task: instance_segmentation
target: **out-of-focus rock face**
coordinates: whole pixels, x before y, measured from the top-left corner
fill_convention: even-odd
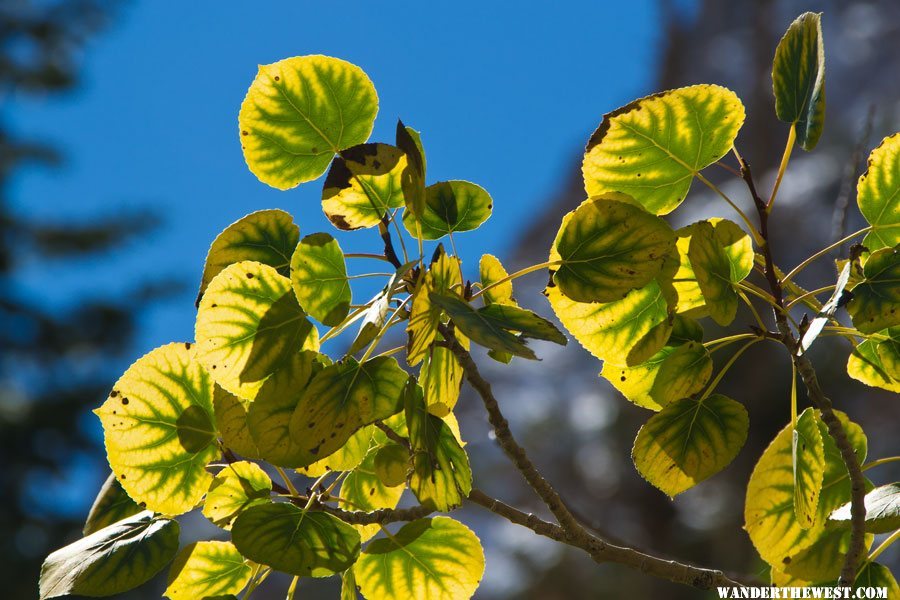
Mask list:
[[[773,216],[773,248],[786,269],[837,238],[864,226],[855,205],[854,152],[869,121],[871,132],[859,158],[863,168],[866,155],[884,136],[900,129],[900,4],[896,0],[808,2],[761,0],[704,0],[688,12],[663,1],[667,20],[656,88],[660,90],[705,82],[722,84],[739,93],[749,116],[737,144],[754,169],[761,188],[767,192],[783,150],[788,126],[775,120],[770,73],[776,43],[792,20],[806,10],[822,11],[826,52],[827,107],[825,132],[813,154],[796,149]],[[751,349],[718,389],[748,406],[751,423],[750,438],[733,465],[672,502],[640,478],[630,461],[630,449],[637,430],[652,413],[632,405],[597,375],[602,365],[572,341],[567,348],[537,344],[541,367],[516,359],[509,367],[481,358],[519,439],[584,521],[596,523],[609,537],[708,566],[746,573],[764,573],[742,526],[745,483],[762,450],[789,418],[790,366],[784,353],[762,343]],[[696,591],[652,580],[615,566],[598,567],[571,552],[560,550],[500,524],[491,538],[485,596],[526,598],[696,598]],[[825,338],[813,354],[822,381],[837,406],[863,425],[869,436],[870,457],[897,454],[896,425],[900,420],[900,400],[848,379],[844,367],[850,346],[834,338]],[[507,500],[540,509],[489,439],[475,400],[462,403],[471,452],[478,452],[476,482]],[[560,176],[559,192],[529,230],[508,266],[512,269],[544,261],[562,216],[584,200],[579,163]],[[735,217],[723,203],[696,184],[684,204],[670,216],[675,226],[709,216]],[[516,281],[516,298],[544,315],[553,314],[540,293],[546,283],[541,274]],[[738,204],[751,208],[745,187],[723,169],[706,170]],[[819,287],[835,282],[833,263],[825,258],[801,276],[799,283]],[[900,473],[886,468],[875,476],[881,484],[896,480]],[[752,317],[742,311],[730,330],[745,330]],[[726,333],[711,323],[703,322],[708,340]],[[882,556],[896,570],[900,556],[896,549]],[[840,218],[839,197],[850,201],[846,218]],[[597,106],[597,118],[611,110],[615,106]],[[716,356],[718,368],[727,356]]]

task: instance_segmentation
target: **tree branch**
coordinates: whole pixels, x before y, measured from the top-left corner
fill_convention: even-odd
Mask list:
[[[380,524],[386,524],[396,522],[414,521],[435,512],[433,508],[421,505],[405,509],[380,509],[369,512],[363,511],[349,511],[327,505],[317,501],[310,509],[325,512],[334,516],[349,524],[359,525]]]

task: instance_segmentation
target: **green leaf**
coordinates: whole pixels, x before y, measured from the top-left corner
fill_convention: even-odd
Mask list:
[[[424,391],[426,405],[431,413],[443,418],[452,411],[458,400],[463,379],[463,370],[455,356],[449,349],[441,346],[433,346],[429,351],[428,355],[420,370],[419,381]],[[457,339],[464,337],[456,332]],[[438,334],[438,342],[444,339]],[[465,340],[464,345],[468,348],[468,340]]]
[[[657,411],[677,400],[688,397],[702,390],[712,373],[713,364],[708,352],[701,342],[689,341],[680,345],[666,346],[647,361],[633,367],[615,365],[608,361],[604,362],[601,374],[630,401],[642,407]]]
[[[876,352],[887,375],[894,380],[900,379],[900,327],[892,327],[880,333],[889,337],[877,343]]]
[[[291,258],[291,282],[300,306],[310,315],[325,325],[331,327],[341,324],[348,314],[351,301],[351,289],[348,277],[343,253],[337,241],[328,233],[318,233],[303,237]]]
[[[251,261],[232,264],[216,276],[208,288],[199,306],[196,324],[197,358],[221,387],[242,399],[252,400],[265,380],[303,349],[318,349],[318,334],[298,304],[289,279],[281,275],[272,267]]]
[[[357,591],[357,586],[354,571],[352,568],[345,571],[341,574],[341,585],[340,600],[357,600],[358,596]]]
[[[314,376],[302,396],[292,416],[289,433],[299,447],[299,466],[305,466],[331,454],[345,444],[352,435],[363,426],[389,417],[402,410],[402,390],[409,376],[392,357],[378,357],[361,364],[351,357],[340,363],[328,366]]]
[[[429,295],[432,305],[444,310],[458,329],[474,342],[486,348],[515,355],[534,360],[536,356],[520,337],[505,329],[506,322],[487,315],[482,312],[485,308],[498,307],[503,305],[493,305],[476,310],[471,305],[456,297],[431,293]]]
[[[215,238],[208,252],[197,299],[198,305],[208,285],[216,275],[228,266],[235,263],[248,260],[266,264],[274,268],[282,275],[287,276],[289,272],[290,257],[299,240],[299,228],[294,222],[290,214],[278,209],[258,211],[247,215],[230,225]]]
[[[847,370],[849,376],[869,386],[881,388],[893,392],[900,393],[900,380],[896,379],[883,362],[881,354],[896,347],[892,345],[886,347],[885,351],[878,353],[880,344],[874,340],[867,339],[856,346],[848,359]]]
[[[252,462],[240,461],[226,466],[217,474],[210,485],[202,512],[213,523],[225,529],[230,529],[233,522],[240,512],[253,505],[269,502],[272,489],[271,478],[258,466]]]
[[[235,521],[232,531],[233,543],[240,553],[251,560],[271,567],[276,570],[298,576],[326,577],[346,569],[356,561],[360,551],[360,536],[352,526],[326,513],[307,511],[289,503],[268,503],[251,507],[241,513]]]
[[[428,186],[425,190],[425,199],[419,222],[422,240],[435,240],[452,233],[470,231],[476,229],[490,217],[492,208],[492,199],[486,190],[471,182],[454,180],[441,182]],[[413,237],[417,237],[416,216],[413,212],[406,212],[403,217],[404,225]]]
[[[634,463],[640,473],[646,480],[671,497],[684,491],[724,469],[737,455],[746,440],[749,424],[748,412],[741,404],[720,394],[715,394],[704,399],[697,400],[686,398],[672,402],[648,420],[638,433],[632,452]]]
[[[398,598],[414,598],[422,600],[466,600],[474,594],[484,573],[484,554],[478,537],[464,525],[448,517],[435,517],[407,523],[395,534],[373,541],[362,554],[354,570],[361,591],[367,600],[392,600]]]
[[[425,210],[425,198],[426,162],[423,146],[419,133],[415,130],[404,125],[402,121],[398,120],[396,131],[396,145],[407,155],[407,165],[401,174],[401,185],[407,212],[421,219]]]
[[[355,469],[364,459],[371,445],[376,430],[373,425],[363,427],[353,434],[345,444],[333,453],[307,466],[297,469],[297,472],[308,477],[317,478],[329,472],[346,472]]]
[[[866,172],[860,176],[857,186],[857,202],[860,210],[866,220],[873,228],[864,238],[863,243],[870,251],[893,247],[900,243],[900,175],[900,132],[883,139],[882,143],[869,155]]]
[[[693,176],[728,153],[745,117],[744,108],[737,96],[729,90],[715,85],[697,85],[660,93],[637,100],[606,115],[588,143],[582,168],[587,194],[593,196],[609,192],[620,192],[631,196],[648,211],[655,214],[668,214],[681,203],[689,190]]]
[[[99,530],[49,555],[42,565],[40,579],[40,600],[73,594],[89,596],[109,596],[125,592],[143,584],[159,572],[175,555],[178,549],[179,525],[175,520],[155,516],[149,511],[144,511]]]
[[[888,533],[900,528],[900,483],[893,483],[875,488],[865,496],[866,518],[866,531],[875,534]],[[830,515],[831,520],[849,522],[851,518],[850,503],[846,503]]]
[[[248,413],[251,402],[241,399],[226,391],[217,385],[214,394],[214,410],[217,429],[220,433],[224,446],[247,458],[260,459],[259,451],[250,431],[248,421]]]
[[[806,408],[797,419],[795,428],[792,432],[793,501],[796,520],[801,528],[807,529],[814,524],[825,470],[824,444],[822,439],[819,420],[813,408]]]
[[[483,254],[479,263],[479,275],[482,289],[491,287],[481,295],[486,304],[515,304],[513,297],[513,285],[511,280],[504,281],[503,283],[498,283],[508,277],[508,273],[499,260],[494,256],[490,254]]]
[[[335,153],[365,142],[371,133],[378,108],[378,98],[374,87],[365,73],[358,67],[342,60],[324,56],[303,56],[285,59],[269,65],[262,65],[241,106],[238,118],[244,157],[250,170],[264,183],[283,190],[317,178],[325,172]]]
[[[394,509],[399,502],[404,490],[403,486],[389,487],[380,480],[375,471],[375,458],[379,448],[375,446],[369,450],[361,464],[348,473],[341,486],[339,494],[342,500],[338,505],[345,510],[370,512],[375,510],[387,508]],[[370,539],[381,530],[381,526],[377,524],[356,526],[363,541]]]
[[[708,221],[701,221],[692,226],[688,255],[690,262],[710,316],[719,324],[724,326],[730,324],[735,317],[739,301],[734,285],[744,279],[753,268],[753,253],[751,241],[748,235],[735,224],[724,219],[714,224]]]
[[[407,157],[401,149],[384,143],[366,143],[344,150],[333,162],[325,180],[322,196],[323,211],[335,227],[342,230],[351,230],[376,226],[390,209],[404,207],[404,201],[401,178],[403,172],[407,167]]]
[[[440,245],[435,253],[435,257],[412,301],[407,329],[408,336],[407,353],[407,363],[413,367],[425,358],[429,349],[435,340],[441,317],[441,307],[432,303],[431,293],[446,294],[459,294],[461,285],[460,263],[458,258],[449,256],[444,251]]]
[[[779,120],[795,125],[798,145],[808,151],[815,147],[821,135],[824,124],[825,102],[825,60],[821,26],[821,14],[805,12],[792,23],[776,48],[772,74],[776,113]]]
[[[412,471],[408,485],[422,505],[431,507],[437,511],[445,512],[460,505],[472,489],[472,473],[466,453],[448,425],[441,419],[428,413],[423,400],[423,392],[419,386],[412,384],[407,387],[405,412],[412,452]]]
[[[900,325],[900,273],[900,247],[884,248],[871,254],[864,266],[865,280],[852,289],[853,297],[847,307],[855,327],[862,333],[874,333],[887,328]]]
[[[186,546],[177,556],[171,568],[164,596],[173,600],[184,599],[204,599],[240,593],[250,581],[252,568],[231,542],[221,541],[199,541]]]
[[[790,574],[794,559],[821,539],[825,534],[828,515],[850,499],[850,486],[847,472],[835,443],[819,418],[819,427],[824,447],[825,469],[815,518],[812,526],[804,528],[799,524],[794,507],[793,436],[790,423],[781,430],[757,462],[747,487],[745,507],[745,528],[761,557],[775,569]],[[849,421],[845,414],[835,411],[861,464],[866,456],[866,438],[859,426]]]
[[[121,486],[115,475],[111,473],[106,479],[92,505],[83,529],[83,535],[87,536],[109,525],[114,524],[143,510],[130,498]]]
[[[396,443],[388,443],[376,449],[373,465],[374,471],[379,480],[385,485],[389,487],[394,487],[402,485],[407,479],[408,472],[410,467],[410,455],[408,449]]]
[[[568,331],[595,357],[615,364],[633,366],[646,361],[664,347],[672,330],[667,300],[659,284],[654,281],[643,288],[631,292],[624,299],[608,303],[584,303],[576,302],[563,295],[556,286],[546,288],[545,293],[556,315]]]
[[[174,343],[156,349],[136,361],[117,381],[104,404],[94,411],[101,420],[109,465],[129,496],[144,507],[156,512],[175,515],[190,511],[204,495],[211,477],[204,469],[218,454],[215,444],[216,432],[213,420],[213,382],[195,359],[195,350],[190,344]]]
[[[553,275],[553,280],[564,295],[578,302],[609,302],[622,299],[632,290],[641,288],[650,283],[661,271],[665,257],[674,248],[675,240],[674,233],[666,222],[635,205],[613,199],[609,197],[587,199],[571,215],[564,219],[554,244],[555,253],[562,262]]]
[[[894,600],[900,599],[900,586],[889,569],[881,564],[867,561],[860,571],[854,584],[854,588],[887,588],[887,599]],[[857,597],[864,597],[865,592],[857,592]]]

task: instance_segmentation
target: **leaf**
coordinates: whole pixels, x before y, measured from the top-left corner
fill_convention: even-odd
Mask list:
[[[671,326],[667,301],[659,284],[655,280],[643,288],[631,292],[624,299],[608,303],[578,303],[564,296],[557,287],[547,287],[545,293],[555,313],[570,334],[595,357],[615,364],[633,366],[646,361],[664,347],[671,331]]]
[[[407,353],[407,363],[413,367],[424,359],[437,334],[437,330],[441,317],[441,307],[432,303],[431,293],[446,295],[459,293],[458,289],[461,285],[460,263],[458,258],[448,256],[440,245],[435,253],[435,257],[412,301],[407,329],[408,336]]]
[[[724,469],[737,455],[746,440],[749,424],[747,411],[741,404],[720,394],[715,394],[707,398],[698,400],[686,398],[669,403],[658,413],[650,418],[640,430],[635,440],[632,456],[635,466],[646,480],[671,497],[675,496]]]
[[[297,469],[298,473],[313,478],[319,477],[329,472],[346,472],[355,469],[365,458],[371,444],[375,430],[375,426],[365,426],[352,435],[345,444],[333,453],[305,467]]]
[[[266,264],[274,268],[282,275],[287,276],[289,272],[290,257],[299,240],[299,228],[294,222],[290,214],[278,209],[256,211],[231,224],[216,237],[208,251],[197,300],[197,306],[209,284],[216,275],[228,266],[235,263],[248,260]]]
[[[384,484],[376,474],[374,464],[378,445],[369,450],[364,459],[356,468],[349,472],[341,485],[339,496],[343,499],[338,505],[345,510],[370,512],[376,510],[386,508],[394,509],[399,502],[404,490],[402,486],[390,487]],[[370,539],[381,530],[381,526],[377,524],[356,526],[363,541]]]
[[[843,562],[843,558],[849,548],[850,527],[827,528],[811,546],[796,554],[788,564],[783,566],[788,572],[781,571],[773,567],[771,571],[773,581],[776,585],[787,586],[805,587],[820,583],[833,584],[839,576]],[[870,546],[874,536],[867,534],[864,538],[865,550]]]
[[[660,93],[637,100],[606,115],[588,143],[582,168],[587,194],[593,196],[607,192],[621,192],[632,197],[649,212],[659,215],[671,212],[683,201],[690,187],[693,176],[728,153],[745,117],[744,108],[737,96],[729,90],[715,85],[697,85]]]
[[[871,338],[857,345],[848,359],[847,370],[849,376],[869,386],[881,388],[893,392],[900,393],[900,381],[893,377],[884,363],[878,351],[879,344]]]
[[[484,572],[484,553],[478,537],[464,525],[448,517],[435,517],[414,521],[405,525],[395,534],[373,541],[362,554],[354,570],[360,590],[367,600],[392,600],[396,598],[415,598],[423,600],[464,600],[470,598],[478,587]]]
[[[886,588],[887,592],[887,598],[890,600],[896,600],[900,599],[900,587],[889,569],[883,565],[868,561],[861,569],[854,584],[854,588]],[[864,597],[865,592],[857,592],[857,597]]]
[[[880,333],[885,335],[889,338],[878,342],[876,348],[876,353],[881,360],[881,364],[886,374],[891,378],[895,380],[900,379],[900,327],[892,327]]]
[[[330,328],[341,324],[348,314],[351,301],[351,291],[343,253],[337,241],[328,233],[317,233],[305,237],[301,240],[291,259],[291,283],[300,305],[308,314]]]
[[[259,451],[250,431],[248,423],[248,413],[251,402],[238,398],[217,385],[214,392],[214,410],[217,429],[220,433],[224,446],[245,457],[255,459],[260,458]]]
[[[796,521],[801,528],[808,529],[814,524],[825,470],[825,456],[819,420],[813,408],[806,408],[797,419],[795,428],[792,432],[793,503]]]
[[[334,159],[325,181],[322,196],[323,211],[335,227],[342,230],[349,230],[372,227],[378,224],[390,209],[404,207],[404,201],[401,179],[403,171],[407,168],[407,157],[401,149],[384,143],[366,143],[347,149]]]
[[[866,531],[873,534],[889,533],[900,528],[900,483],[893,483],[875,488],[865,496],[866,518]],[[851,518],[850,505],[849,502],[832,513],[830,519],[836,521],[845,521],[849,522]]]
[[[195,349],[189,344],[173,343],[153,350],[134,363],[116,383],[103,405],[94,411],[103,424],[105,445],[110,466],[127,494],[142,506],[156,512],[177,515],[191,510],[203,496],[212,477],[204,469],[218,454],[215,444],[216,432],[213,420],[213,382],[195,359]]]
[[[829,299],[822,307],[813,320],[809,324],[801,340],[800,347],[802,352],[806,352],[838,309],[844,296],[844,290],[850,280],[852,267],[852,261],[847,261],[840,270],[833,293]]]
[[[245,509],[254,505],[269,502],[272,489],[272,482],[268,475],[256,464],[245,461],[239,461],[226,466],[217,474],[210,485],[202,512],[211,522],[225,529],[230,529],[235,518]]]
[[[820,13],[806,12],[798,17],[790,26],[776,48],[772,74],[776,114],[781,121],[793,124],[796,130],[797,142],[803,149],[810,151],[816,146],[824,125],[825,101],[825,62]]]
[[[114,524],[143,510],[127,495],[114,474],[110,473],[101,488],[92,505],[83,529],[83,535],[87,536],[109,525]]]
[[[250,581],[252,568],[231,542],[221,541],[199,541],[186,546],[177,556],[170,571],[164,596],[173,600],[182,599],[203,599],[240,593]]]
[[[608,361],[604,362],[601,374],[605,378],[631,402],[648,409],[658,411],[673,402],[701,391],[712,374],[713,364],[708,352],[701,342],[689,341],[680,345],[666,346],[647,361],[633,367],[615,365]]]
[[[303,56],[285,59],[269,65],[262,65],[241,106],[238,118],[244,157],[250,170],[264,183],[283,190],[317,178],[325,172],[335,153],[365,142],[371,133],[378,108],[378,98],[374,87],[368,77],[359,67],[338,59],[324,56]]]
[[[697,318],[708,316],[709,312],[698,281],[689,257],[689,250],[694,231],[697,223],[675,230],[676,240],[675,248],[666,259],[677,265],[672,273],[671,282],[667,281],[667,285],[671,285],[674,295],[675,312],[681,315]],[[672,270],[671,266],[664,265],[664,273],[667,266]]]
[[[513,285],[511,280],[503,281],[508,277],[508,273],[499,260],[494,256],[490,254],[483,254],[479,263],[479,275],[482,289],[489,288],[482,295],[485,304],[515,304],[513,297]]]
[[[405,412],[412,452],[412,471],[409,481],[409,487],[422,505],[432,507],[437,511],[445,512],[460,505],[472,489],[472,473],[466,453],[448,425],[439,418],[428,413],[425,407],[421,388],[413,383],[407,387]]]
[[[307,511],[289,503],[267,503],[251,507],[241,513],[235,521],[232,531],[233,543],[241,554],[251,560],[271,567],[276,570],[298,576],[326,577],[346,569],[356,561],[360,550],[360,536],[352,526],[326,513]]]
[[[820,431],[824,446],[825,468],[816,516],[812,526],[806,528],[801,527],[794,510],[793,464],[792,455],[792,431],[790,423],[781,430],[757,462],[747,487],[745,507],[745,528],[761,557],[774,568],[789,573],[794,559],[821,539],[826,531],[827,518],[837,508],[850,499],[849,479],[839,451],[824,425],[819,419]],[[866,438],[860,427],[848,419],[845,414],[835,411],[861,464],[865,460]]]
[[[753,266],[753,253],[750,238],[735,224],[725,219],[714,224],[708,221],[696,222],[692,227],[688,256],[709,313],[715,322],[723,326],[730,324],[735,317],[738,305],[738,295],[734,286],[748,275]]]
[[[406,482],[410,464],[410,455],[408,449],[396,443],[388,443],[376,449],[373,464],[374,473],[385,486],[392,487],[399,486]]]
[[[675,245],[674,232],[665,221],[644,211],[638,206],[605,197],[588,199],[564,220],[554,243],[555,253],[562,262],[552,276],[553,280],[563,294],[577,302],[609,302],[622,299],[632,290],[646,286],[660,273],[665,257]]]
[[[141,585],[158,573],[175,555],[178,549],[179,526],[176,520],[155,516],[149,511],[144,511],[91,534],[50,554],[42,565],[40,579],[40,600],[73,594],[91,596],[109,596],[125,592]]]
[[[290,427],[290,435],[299,447],[298,466],[305,466],[331,454],[346,443],[355,432],[364,426],[391,416],[402,410],[402,390],[409,376],[392,357],[377,357],[361,364],[351,357],[340,363],[328,366],[314,376],[302,396],[292,416]]]
[[[418,219],[422,239],[435,240],[455,232],[464,232],[476,229],[490,217],[492,208],[492,199],[486,190],[471,182],[454,180],[436,183],[425,188],[425,199],[421,215]],[[403,217],[404,225],[413,237],[417,237],[416,214],[408,210]]]
[[[441,346],[433,346],[420,370],[419,381],[423,388],[427,410],[436,416],[443,417],[450,413],[458,400],[463,379],[463,370],[455,356],[449,349]],[[438,334],[438,341],[442,341],[443,337]],[[468,339],[463,344],[468,347]],[[461,336],[457,334],[457,339]]]
[[[900,248],[884,248],[871,254],[864,266],[865,280],[852,289],[853,297],[846,307],[856,328],[863,333],[874,333],[883,329],[900,325]]]
[[[358,596],[355,575],[352,568],[345,571],[341,574],[341,585],[340,600],[357,600]]]
[[[530,348],[517,336],[503,328],[502,321],[490,318],[479,310],[474,309],[471,305],[456,297],[430,293],[429,297],[432,305],[446,311],[452,322],[464,335],[483,347],[497,351],[504,352],[530,359],[535,360],[536,356]]]
[[[883,139],[882,143],[869,155],[866,172],[860,176],[857,186],[857,202],[860,210],[866,220],[873,228],[863,240],[863,244],[871,251],[894,247],[900,242],[900,174],[900,133],[896,133]]]
[[[252,400],[265,380],[303,349],[318,349],[318,334],[301,309],[291,289],[291,280],[279,274],[272,267],[251,261],[232,264],[214,278],[201,301],[196,322],[197,358],[221,387],[242,399]]]
[[[415,130],[404,125],[402,121],[398,120],[396,131],[396,145],[407,155],[407,165],[401,175],[401,185],[407,212],[421,219],[425,210],[425,198],[426,162],[423,146],[419,133]]]

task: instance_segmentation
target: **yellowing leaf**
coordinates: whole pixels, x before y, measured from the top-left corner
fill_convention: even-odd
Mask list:
[[[867,562],[860,571],[854,584],[854,588],[887,588],[887,600],[900,600],[900,586],[889,569],[883,565],[872,562]],[[865,592],[857,591],[857,597],[862,597]]]
[[[448,517],[435,517],[415,521],[405,525],[395,534],[373,541],[360,556],[354,571],[360,590],[367,600],[393,600],[399,598],[414,598],[422,600],[466,600],[474,594],[484,573],[484,554],[478,537],[462,524]]]
[[[778,45],[774,58],[772,74],[776,113],[780,120],[795,125],[798,144],[807,151],[812,150],[816,145],[823,129],[825,108],[825,60],[821,26],[821,14],[806,12],[798,17],[790,26]]]
[[[852,351],[847,363],[847,371],[849,376],[867,385],[884,389],[893,392],[900,393],[900,380],[894,378],[885,365],[878,350],[879,344],[875,341],[870,339],[862,342]]]
[[[793,497],[796,522],[802,528],[807,529],[814,525],[825,469],[824,445],[822,439],[819,420],[812,408],[808,408],[797,418],[796,427],[792,432]]]
[[[361,364],[351,357],[343,362],[328,366],[314,376],[302,396],[292,416],[289,434],[299,447],[298,466],[305,466],[331,454],[345,444],[355,432],[364,426],[389,417],[402,410],[402,391],[409,376],[392,357],[377,357]]]
[[[620,192],[629,195],[652,214],[668,214],[681,203],[689,190],[693,176],[728,153],[745,117],[743,105],[732,91],[714,85],[697,85],[660,93],[637,100],[606,115],[588,143],[582,168],[587,194],[593,196],[609,192]]]
[[[344,150],[333,162],[325,180],[322,196],[322,206],[327,218],[340,230],[350,230],[377,225],[390,209],[404,207],[404,201],[401,179],[403,171],[407,168],[407,157],[403,151],[391,145],[379,143],[366,143]]]
[[[338,59],[324,56],[303,56],[285,59],[269,65],[262,65],[241,106],[239,117],[240,136],[245,159],[250,170],[264,183],[283,190],[317,178],[326,170],[335,153],[365,142],[371,133],[378,108],[377,94],[370,80],[359,67]]]
[[[214,395],[214,410],[217,429],[220,433],[224,446],[246,458],[256,459],[261,457],[248,425],[248,413],[250,402],[239,398],[216,385]]]
[[[746,440],[749,424],[747,410],[739,403],[719,394],[715,394],[704,399],[697,400],[686,398],[669,403],[658,413],[650,418],[637,434],[632,452],[634,463],[641,475],[657,488],[672,497],[688,489],[722,470],[735,458]]]
[[[863,243],[871,252],[887,247],[893,247],[900,243],[900,181],[900,132],[883,139],[882,143],[870,154],[866,172],[860,176],[857,186],[857,202],[860,210],[866,220],[873,228],[865,237]]]
[[[374,473],[385,486],[392,487],[401,486],[406,480],[410,465],[410,455],[408,449],[396,443],[387,443],[376,449],[373,462]]]
[[[738,296],[733,285],[744,279],[753,268],[753,252],[749,236],[733,223],[724,219],[714,224],[707,221],[696,222],[692,227],[688,255],[690,262],[710,316],[719,324],[724,326],[730,324],[735,317],[738,305]]]
[[[553,275],[553,280],[564,295],[578,302],[610,302],[624,298],[630,291],[647,285],[660,273],[666,256],[675,245],[674,233],[665,221],[632,204],[602,197],[586,200],[564,220],[554,244],[554,252],[562,262]]]
[[[313,478],[319,477],[329,472],[344,472],[353,470],[363,461],[371,445],[375,427],[370,425],[361,428],[348,439],[346,443],[333,453],[305,467],[297,469],[298,473]]]
[[[404,125],[399,119],[396,128],[396,146],[402,150],[407,155],[407,165],[401,174],[401,185],[403,192],[406,211],[421,219],[425,210],[426,160],[423,145],[418,131]]]
[[[258,466],[252,462],[240,461],[226,466],[217,474],[210,485],[202,512],[211,522],[225,529],[230,529],[233,521],[241,511],[251,506],[269,501],[272,488],[271,478]]]
[[[168,584],[163,596],[173,600],[218,597],[240,593],[250,580],[252,568],[231,542],[221,541],[199,541],[186,546],[177,556],[169,573]]]
[[[428,186],[425,190],[425,200],[419,223],[422,239],[435,240],[452,233],[470,231],[476,229],[490,217],[492,208],[492,199],[486,190],[471,182],[454,180],[441,182]],[[413,237],[417,237],[416,215],[409,211],[403,215],[404,225]]]
[[[156,349],[136,361],[117,381],[104,404],[94,411],[103,423],[105,445],[110,466],[128,495],[143,506],[155,512],[177,515],[191,510],[203,496],[212,477],[204,469],[218,454],[215,444],[216,431],[213,420],[213,382],[195,359],[195,349],[188,344],[174,343]]]
[[[458,400],[463,378],[463,370],[455,356],[449,349],[441,346],[433,346],[421,368],[419,378],[424,391],[425,401],[429,411],[439,417],[443,417],[450,413]]]
[[[305,348],[318,349],[318,335],[298,304],[291,287],[291,281],[269,266],[250,261],[231,264],[214,278],[201,301],[196,321],[197,358],[221,387],[243,399],[252,400],[266,379],[289,361],[291,357]]]
[[[881,333],[887,336],[888,339],[877,342],[876,351],[886,374],[893,379],[900,379],[900,327],[892,327]]]
[[[338,243],[331,235],[324,233],[317,233],[305,237],[301,240],[294,253],[291,262],[291,282],[300,305],[308,314],[330,328],[341,324],[348,314],[351,301],[351,290],[343,253]]]
[[[274,209],[259,211],[249,214],[230,225],[217,236],[208,251],[197,301],[198,306],[202,296],[212,279],[227,266],[239,262],[249,260],[269,265],[286,277],[289,273],[290,257],[299,240],[299,229],[289,214],[281,210]]]
[[[900,325],[900,248],[884,248],[871,254],[864,266],[865,279],[852,289],[853,297],[846,307],[856,328],[862,333],[874,333],[883,329]]]
[[[436,336],[441,314],[441,308],[433,303],[430,296],[431,293],[447,294],[451,293],[458,294],[461,284],[460,263],[458,258],[449,256],[444,252],[443,247],[439,246],[432,263],[412,301],[407,329],[408,336],[407,353],[407,361],[410,366],[415,366],[425,357]]]
[[[485,304],[490,304],[494,303],[503,304],[515,304],[513,297],[513,286],[512,281],[506,281],[499,283],[508,277],[508,273],[499,260],[495,256],[488,254],[484,254],[481,258],[479,264],[479,272],[482,289],[489,288],[482,294]]]
[[[339,494],[342,500],[338,505],[345,510],[370,512],[376,510],[386,508],[396,508],[404,490],[403,486],[389,487],[383,483],[375,473],[375,459],[379,446],[371,448],[361,463],[348,474],[341,485]],[[381,527],[377,524],[356,526],[363,541],[370,539],[380,531]]]

